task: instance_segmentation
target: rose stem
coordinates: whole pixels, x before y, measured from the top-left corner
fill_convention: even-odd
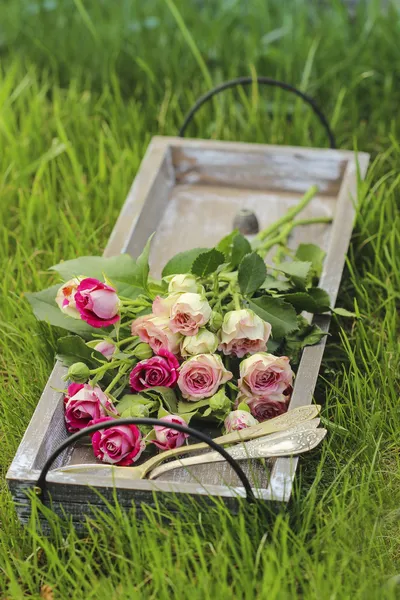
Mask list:
[[[265,256],[272,247],[276,245],[284,245],[287,243],[287,239],[289,235],[294,228],[298,226],[314,224],[324,224],[332,222],[332,217],[315,217],[317,218],[304,219],[300,219],[287,224],[282,230],[279,235],[273,238],[268,240],[257,249],[257,251],[261,256]]]
[[[306,192],[298,204],[287,211],[287,213],[275,222],[265,229],[261,231],[256,235],[255,239],[259,240],[263,240],[280,229],[280,227],[290,221],[305,208],[315,195],[318,191],[318,187],[314,185]]]
[[[115,385],[132,365],[128,365],[127,364],[123,365],[114,378],[104,391],[106,393],[110,392],[113,388]]]

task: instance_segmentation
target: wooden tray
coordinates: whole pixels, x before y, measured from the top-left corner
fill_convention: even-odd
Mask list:
[[[312,242],[321,246],[327,253],[320,284],[330,295],[332,306],[335,304],[352,230],[358,178],[364,178],[370,155],[345,151],[274,146],[161,137],[154,137],[149,147],[108,243],[104,255],[110,256],[123,252],[138,256],[151,232],[156,231],[150,261],[153,276],[159,276],[164,263],[176,253],[197,246],[212,246],[232,229],[233,218],[240,208],[247,208],[256,212],[262,229],[284,214],[313,183],[319,186],[319,192],[302,214],[302,217],[334,216],[333,223],[296,228],[290,243]],[[220,496],[233,507],[244,491],[230,467],[223,463],[210,469],[208,465],[191,468],[190,475],[184,468],[170,472],[155,481],[129,481],[94,471],[85,475],[49,472],[47,489],[52,498],[52,507],[57,513],[63,511],[77,521],[90,511],[89,504],[101,505],[99,493],[111,500],[115,487],[120,503],[125,506],[154,503],[154,491],[167,502],[172,492],[199,497]],[[53,390],[65,387],[62,377],[67,371],[57,362],[7,475],[7,479],[22,521],[26,523],[30,510],[26,491],[34,487],[44,463],[54,449],[67,437],[63,413],[63,395]],[[265,466],[256,461],[248,461],[244,468],[258,498],[268,501],[287,502],[290,496],[298,459],[278,458]],[[311,403],[325,344],[325,339],[317,345],[305,348],[299,366],[289,409]],[[61,454],[52,468],[68,464],[94,462],[92,449],[83,444]],[[322,329],[328,331],[329,315],[315,318]]]

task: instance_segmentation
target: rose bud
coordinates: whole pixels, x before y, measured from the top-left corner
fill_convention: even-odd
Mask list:
[[[161,348],[157,356],[139,362],[133,369],[130,374],[130,385],[133,390],[139,392],[145,389],[157,386],[170,387],[174,386],[178,378],[178,373],[179,363],[175,356],[166,349]]]
[[[266,350],[266,345],[271,332],[271,325],[263,320],[251,310],[247,309],[242,309],[229,312],[225,315],[220,333],[221,342],[219,348],[225,355],[232,355],[240,358],[249,353],[252,354]]]
[[[131,331],[133,336],[137,335],[144,342],[150,345],[150,346],[156,354],[162,348],[166,349],[174,354],[178,354],[182,337],[178,334],[172,332],[169,327],[169,319],[165,318],[159,318],[153,314],[149,314],[138,318],[132,323]]]
[[[111,341],[102,340],[94,346],[94,350],[95,350],[99,352],[108,360],[110,360],[117,349],[114,343],[110,342]]]
[[[263,353],[259,353],[249,357],[241,362],[240,367],[240,377],[238,384],[241,392],[249,397],[258,396],[266,397],[272,394],[282,394],[291,388],[293,380],[293,373],[291,369],[288,357],[277,357],[271,354]]]
[[[215,334],[202,327],[196,335],[192,336],[188,336],[184,338],[181,344],[181,354],[183,357],[210,353],[212,354],[216,352],[218,345],[218,339]]]
[[[133,353],[133,355],[140,360],[142,360],[150,358],[153,356],[153,352],[149,344],[145,343],[140,343],[134,348]]]
[[[76,432],[88,426],[91,421],[105,416],[110,412],[117,415],[117,411],[105,393],[97,386],[93,387],[88,384],[77,384],[75,383],[68,386],[67,395],[64,399],[66,428],[70,432]]]
[[[68,370],[68,378],[74,382],[81,383],[85,383],[90,377],[90,369],[85,363],[81,362],[77,362],[70,366]]]
[[[184,398],[193,401],[213,396],[217,391],[220,385],[224,384],[233,377],[232,373],[226,370],[224,365],[219,355],[213,354],[202,354],[190,358],[181,365],[179,372],[178,385]]]
[[[168,287],[168,292],[171,293],[204,293],[204,289],[202,285],[198,283],[196,277],[190,274],[179,274],[171,276],[164,278],[169,282]]]
[[[247,404],[253,416],[260,422],[265,421],[285,413],[288,409],[289,397],[282,394],[277,393],[266,396],[255,396],[251,398],[247,398]]]
[[[225,429],[227,433],[234,431],[238,431],[252,426],[258,424],[258,422],[248,411],[242,410],[236,410],[229,413],[224,422]]]
[[[101,430],[91,434],[92,446],[96,457],[103,462],[116,465],[128,466],[136,462],[140,457],[145,447],[145,443],[142,439],[141,433],[136,425],[119,425],[118,420],[111,417],[103,417],[92,421],[91,425],[109,421],[115,423],[107,429]]]
[[[167,450],[177,448],[182,446],[188,436],[188,434],[177,431],[166,426],[154,426],[154,430],[156,435],[156,440],[152,440],[152,443],[162,450]],[[180,425],[187,426],[187,424],[183,418],[177,415],[168,415],[159,419],[168,423],[175,423]]]
[[[86,278],[80,282],[75,295],[75,303],[82,319],[90,325],[94,327],[106,327],[116,323],[120,318],[118,313],[120,306],[120,302],[115,289],[93,278]]]
[[[81,318],[80,314],[77,308],[76,309],[75,295],[81,280],[84,278],[75,278],[70,280],[61,286],[57,292],[56,298],[55,300],[60,309],[67,315],[73,318],[77,319]]]
[[[222,314],[217,312],[213,310],[209,321],[209,326],[212,332],[217,332],[219,331],[221,327],[223,322],[223,318]]]
[[[210,398],[209,403],[210,408],[214,411],[226,411],[230,409],[231,403],[230,399],[227,396],[223,387],[219,391]]]

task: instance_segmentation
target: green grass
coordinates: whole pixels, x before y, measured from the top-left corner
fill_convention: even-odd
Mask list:
[[[208,512],[187,509],[180,517],[167,519],[162,510],[148,510],[142,523],[114,508],[112,518],[103,515],[89,522],[83,539],[53,522],[53,535],[46,539],[33,524],[25,530],[19,526],[6,485],[2,484],[0,503],[0,594],[5,598],[39,598],[52,588],[55,598],[180,598],[357,599],[399,598],[400,549],[399,378],[400,219],[399,215],[400,153],[400,54],[398,50],[400,16],[393,2],[387,14],[379,11],[379,2],[367,2],[351,20],[338,0],[318,10],[305,0],[275,1],[122,1],[47,0],[40,2],[13,0],[0,5],[0,296],[0,466],[5,474],[52,367],[55,336],[35,322],[23,293],[48,286],[52,277],[45,269],[61,260],[102,251],[152,134],[175,134],[190,103],[213,82],[253,72],[285,79],[315,96],[333,124],[340,147],[370,151],[373,158],[366,183],[360,187],[357,221],[340,294],[340,305],[359,310],[363,320],[334,322],[315,397],[324,404],[324,417],[336,423],[320,452],[302,461],[293,501],[276,519],[267,520],[244,509],[236,518],[217,506]],[[228,93],[213,107],[204,108],[192,128],[191,135],[272,143],[325,146],[325,135],[308,110],[283,93],[253,88],[250,94]]]

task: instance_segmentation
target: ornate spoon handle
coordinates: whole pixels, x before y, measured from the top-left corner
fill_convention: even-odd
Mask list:
[[[275,439],[272,439],[268,436],[238,445],[228,450],[229,454],[236,460],[241,460],[296,455],[311,450],[320,443],[327,433],[327,429],[302,428],[302,429],[281,435],[271,436]],[[171,470],[178,468],[223,461],[223,457],[215,452],[208,452],[197,456],[180,459],[162,465],[151,472],[149,478],[153,479]]]

